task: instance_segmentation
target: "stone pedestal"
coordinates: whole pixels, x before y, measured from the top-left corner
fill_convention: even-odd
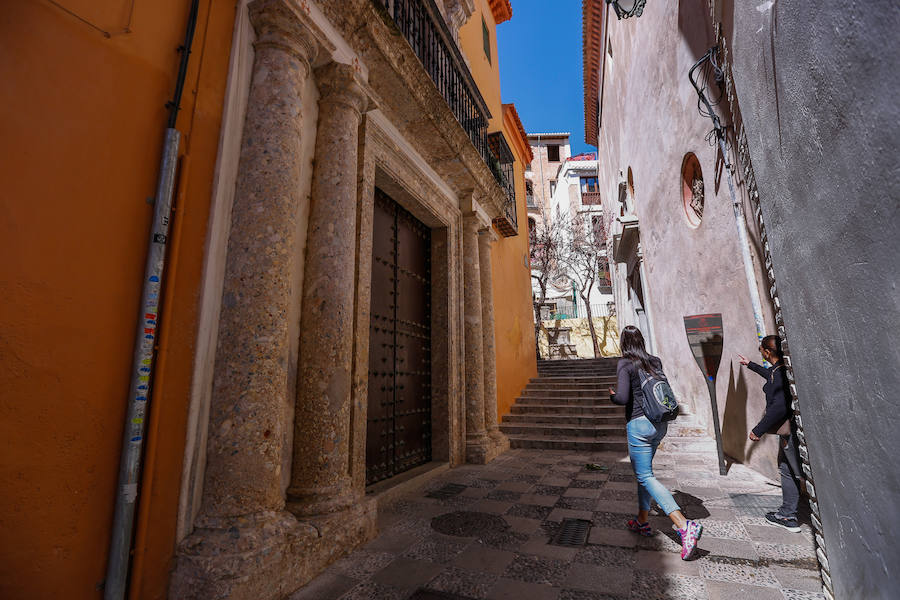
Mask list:
[[[330,63],[315,73],[320,92],[318,129],[304,276],[292,474],[288,495],[288,509],[299,517],[326,514],[347,509],[364,495],[364,489],[353,490],[350,468],[352,361],[355,286],[358,140],[361,117],[369,99],[350,65]]]
[[[485,429],[484,398],[484,367],[481,284],[478,232],[482,225],[478,216],[474,213],[463,216],[463,264],[465,359],[466,442],[466,461],[472,463],[483,464],[495,457],[494,446]]]
[[[498,237],[491,226],[478,232],[481,290],[484,372],[484,411],[485,429],[498,454],[503,452],[509,448],[509,439],[499,430],[498,423],[495,342],[494,304],[492,280],[492,245]]]

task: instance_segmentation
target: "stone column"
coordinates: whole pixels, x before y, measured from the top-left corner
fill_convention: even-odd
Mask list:
[[[194,531],[179,545],[176,566],[170,581],[169,597],[190,600],[268,598],[281,597],[298,585],[298,577],[291,581],[285,571],[296,558],[290,555],[303,539],[317,539],[316,529],[301,525],[284,508],[281,467],[285,448],[287,393],[290,373],[288,316],[292,298],[291,279],[297,251],[295,231],[300,198],[302,93],[318,48],[313,36],[290,2],[283,0],[257,0],[249,6],[250,20],[257,34],[254,63],[243,132],[227,250],[211,402],[202,500]]]
[[[481,301],[482,305],[482,317],[484,372],[484,411],[485,429],[491,440],[499,451],[505,451],[509,446],[508,438],[499,431],[498,422],[495,341],[494,306],[492,277],[492,244],[498,237],[491,226],[480,231],[478,239],[479,249]]]
[[[300,198],[302,93],[317,47],[310,33],[283,1],[252,2],[249,15],[257,34],[252,82],[249,93],[229,235],[208,433],[207,458],[199,527],[207,520],[284,509],[281,471],[289,370],[288,314],[291,301],[291,274],[296,250],[295,229]]]
[[[288,496],[288,509],[298,516],[322,515],[343,510],[353,505],[365,491],[353,489],[350,470],[352,361],[357,230],[358,141],[361,116],[368,104],[368,97],[350,65],[330,63],[315,72],[320,92],[319,115],[303,288],[292,473]]]
[[[493,446],[485,430],[484,393],[484,348],[482,303],[478,232],[482,225],[477,214],[471,213],[463,216],[463,265],[465,356],[466,441],[466,462],[483,464],[487,462]]]

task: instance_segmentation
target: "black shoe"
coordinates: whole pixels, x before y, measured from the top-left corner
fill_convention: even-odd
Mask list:
[[[784,518],[774,512],[766,513],[766,519],[769,523],[783,528],[793,533],[797,533],[802,531],[796,518]]]

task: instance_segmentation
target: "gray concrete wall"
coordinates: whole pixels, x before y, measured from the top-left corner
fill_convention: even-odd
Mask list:
[[[731,40],[734,76],[759,190],[794,369],[836,597],[840,599],[896,598],[897,570],[900,565],[900,487],[898,390],[900,385],[900,293],[896,287],[900,268],[900,183],[898,179],[900,70],[897,65],[900,4],[881,1],[851,8],[842,3],[799,2],[737,3],[733,12],[726,6],[723,22]]]
[[[726,453],[769,476],[776,477],[776,442],[770,435],[754,445],[746,436],[764,412],[763,380],[737,363],[737,352],[760,361],[753,315],[727,182],[716,168],[717,151],[705,139],[713,124],[697,112],[697,96],[687,77],[688,69],[714,43],[707,0],[648,3],[641,18],[609,22],[612,57],[608,56],[598,148],[599,179],[606,216],[618,215],[618,175],[632,169],[634,181],[634,206],[640,220],[641,240],[647,278],[645,285],[657,350],[678,397],[693,406],[712,436],[711,411],[706,385],[687,344],[683,316],[717,311],[724,315],[724,357],[718,372],[717,393]],[[682,203],[681,167],[685,155],[692,151],[700,160],[706,191],[705,212],[699,228],[690,227]],[[758,282],[765,282],[755,229],[750,227]],[[618,273],[617,301],[623,326],[630,323]],[[763,308],[769,334],[775,332],[773,310],[767,304]],[[762,290],[764,305],[769,295]]]

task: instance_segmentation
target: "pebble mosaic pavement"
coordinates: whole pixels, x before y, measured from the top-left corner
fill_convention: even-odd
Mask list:
[[[667,454],[663,444],[654,461],[655,474],[675,495],[688,517],[700,519],[705,528],[695,560],[680,561],[680,544],[666,516],[651,516],[655,536],[643,538],[623,528],[636,509],[636,485],[627,456],[547,450],[511,450],[484,466],[467,465],[441,473],[421,488],[410,492],[379,511],[379,537],[337,562],[304,587],[292,594],[288,600],[624,600],[687,599],[823,600],[811,529],[807,523],[799,534],[768,525],[763,514],[780,506],[780,487],[743,465],[732,465],[727,476],[719,476],[714,453]],[[590,519],[593,524],[586,546],[574,548],[550,544],[563,518]],[[449,483],[465,487],[448,498],[429,497]],[[599,463],[604,470],[587,470],[585,463]]]

